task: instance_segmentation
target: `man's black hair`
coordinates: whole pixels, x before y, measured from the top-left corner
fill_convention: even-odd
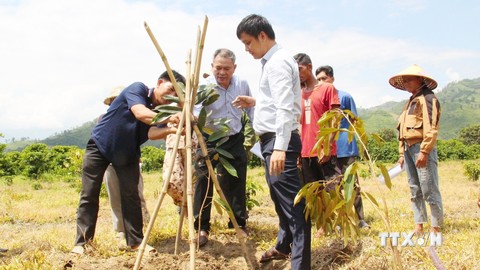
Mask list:
[[[332,67],[328,65],[324,65],[326,66],[321,66],[317,68],[315,74],[316,76],[323,71],[327,76],[333,78],[334,76],[334,72]]]
[[[173,75],[178,84],[179,81],[185,85],[186,84],[186,80],[185,80],[184,76],[174,70],[172,70]],[[169,76],[167,71],[164,71],[159,77],[159,79],[160,79],[172,82]]]
[[[260,15],[255,14],[251,14],[246,17],[241,21],[237,27],[237,38],[241,39],[240,38],[241,34],[244,33],[252,36],[258,39],[258,35],[263,31],[270,39],[275,40],[275,33],[271,25],[266,18]]]
[[[306,54],[304,53],[299,53],[294,56],[295,61],[298,63],[298,64],[306,66],[312,64],[311,58]]]

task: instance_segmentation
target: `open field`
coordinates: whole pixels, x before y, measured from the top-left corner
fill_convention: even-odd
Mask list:
[[[56,181],[41,182],[40,186],[29,180],[16,177],[11,185],[0,181],[0,247],[9,249],[8,253],[0,253],[0,269],[63,269],[66,262],[73,261],[73,269],[132,269],[136,253],[119,250],[119,245],[112,230],[110,211],[107,197],[102,197],[95,240],[86,254],[78,258],[68,254],[74,243],[76,211],[79,197],[78,190],[80,179],[75,183]],[[480,183],[468,181],[464,175],[462,161],[449,161],[440,164],[440,184],[445,210],[445,223],[442,246],[435,248],[446,269],[480,269],[480,209],[475,205],[480,188]],[[392,256],[389,249],[381,247],[379,233],[386,231],[384,224],[369,202],[364,200],[367,221],[371,226],[371,230],[364,230],[360,243],[342,247],[342,241],[331,236],[314,238],[312,254],[312,269],[392,269]],[[144,258],[141,269],[188,269],[189,257],[187,240],[181,242],[179,255],[174,255],[175,234],[178,226],[178,214],[170,198],[166,196],[148,243],[158,249],[158,253]],[[247,269],[241,248],[232,229],[227,229],[227,217],[220,215],[213,209],[212,230],[209,243],[196,254],[196,269]],[[252,260],[258,261],[263,252],[275,243],[277,221],[261,168],[249,170],[249,178],[263,187],[255,198],[262,204],[250,211],[248,246]],[[405,172],[398,177],[393,180],[394,188],[390,192],[374,179],[360,180],[363,190],[370,192],[380,201],[382,197],[386,199],[393,232],[410,232],[413,228],[413,220],[409,199],[409,193]],[[428,255],[427,249],[422,247],[399,247],[404,269],[435,269]],[[152,214],[161,186],[159,173],[145,175],[145,194],[150,212]],[[289,269],[289,262],[276,261],[264,265],[256,264],[256,269]],[[183,230],[183,239],[188,238],[186,223]]]

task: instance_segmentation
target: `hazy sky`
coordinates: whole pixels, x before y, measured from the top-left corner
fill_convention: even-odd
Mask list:
[[[172,0],[168,1],[82,0],[48,0],[26,1],[0,0],[0,131],[6,139],[26,137],[41,139],[58,132],[75,127],[92,120],[108,108],[102,103],[111,88],[120,85],[126,86],[140,80],[153,88],[158,76],[165,68],[143,26],[145,20],[149,24],[173,68],[185,74],[185,62],[188,50],[194,49],[198,26],[203,25],[204,17],[208,16],[209,22],[202,66],[203,71],[209,71],[213,50],[222,47],[232,49],[237,55],[237,74],[247,79],[255,94],[257,88],[261,64],[250,56],[236,36],[236,27],[242,18],[251,13],[264,14],[274,27],[278,43],[294,54],[304,52],[311,56],[314,67],[327,64],[334,66],[337,88],[350,92],[360,107],[368,108],[392,100],[398,101],[408,98],[408,93],[393,89],[388,83],[388,78],[414,63],[424,68],[439,84],[439,90],[450,82],[462,79],[480,77],[480,30],[478,23],[480,1],[404,0],[277,1],[254,0],[220,1],[192,1]]]

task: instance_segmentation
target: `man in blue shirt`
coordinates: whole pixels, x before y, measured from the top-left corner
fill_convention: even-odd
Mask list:
[[[254,114],[253,127],[256,133],[260,138],[262,155],[265,159],[266,167],[265,173],[270,192],[279,220],[279,228],[276,245],[264,253],[260,261],[262,263],[277,259],[286,259],[291,252],[291,270],[311,270],[311,222],[304,217],[305,202],[303,200],[294,206],[294,200],[301,187],[297,166],[297,160],[300,154],[302,146],[298,130],[300,126],[299,121],[301,110],[301,93],[298,66],[291,54],[279,46],[275,40],[275,34],[271,25],[263,16],[253,14],[244,18],[237,27],[237,36],[245,46],[246,50],[256,59],[261,59],[262,67],[262,72],[257,100],[247,97],[240,97],[233,103],[240,107],[250,107],[256,105]]]
[[[229,132],[227,141],[220,146],[221,149],[226,151],[233,155],[234,159],[228,160],[236,170],[238,177],[231,176],[220,164],[218,160],[211,159],[212,165],[217,169],[219,184],[228,202],[231,207],[238,225],[245,231],[247,218],[246,207],[246,185],[247,157],[244,145],[244,138],[242,120],[243,110],[234,107],[232,103],[237,96],[251,96],[250,88],[247,82],[234,75],[236,67],[235,62],[236,58],[233,52],[227,49],[217,49],[214,53],[212,67],[212,72],[213,76],[209,76],[206,80],[207,85],[214,84],[216,93],[220,96],[215,102],[205,107],[207,114],[207,126],[213,130],[218,128],[211,124],[209,124],[218,119],[228,119]],[[197,179],[194,196],[194,206],[195,226],[196,230],[200,225],[199,246],[204,246],[208,241],[208,237],[210,229],[210,218],[213,190],[213,184],[208,176],[208,168],[203,160],[196,164]],[[217,141],[207,142],[208,135],[204,134],[207,144],[207,148],[212,149],[216,147]],[[251,109],[247,109],[247,112],[251,119]],[[196,110],[198,115],[200,109],[197,105]],[[231,220],[228,227],[233,228]],[[197,157],[201,156],[200,149]]]
[[[121,196],[121,204],[124,222],[126,242],[135,251],[143,240],[143,226],[141,205],[138,190],[139,173],[140,145],[150,139],[161,139],[172,133],[176,133],[176,127],[167,128],[161,122],[159,126],[151,126],[152,120],[157,114],[151,109],[158,105],[170,103],[163,97],[176,94],[167,72],[160,75],[155,88],[149,88],[141,82],[136,82],[125,88],[122,92],[111,104],[107,112],[93,129],[91,137],[87,144],[82,166],[82,188],[77,216],[77,234],[73,253],[84,254],[84,245],[93,240],[94,236],[99,207],[99,197],[103,176],[109,164],[112,164],[118,176]],[[175,71],[173,73],[177,82],[185,83],[184,77]],[[168,122],[179,123],[179,114],[169,118]],[[150,246],[147,251],[154,250]]]
[[[337,160],[338,166],[342,171],[343,175],[350,164],[352,164],[359,155],[359,152],[355,137],[353,139],[349,144],[348,139],[348,132],[341,132],[336,142]],[[363,203],[361,197],[358,176],[355,176],[355,185],[356,195],[354,205],[359,221],[359,228],[369,228],[368,224],[364,219]],[[349,93],[339,90],[338,89],[338,94],[340,101],[340,110],[350,110],[355,115],[357,115],[356,105],[353,98]],[[326,65],[316,69],[316,76],[319,81],[333,84],[334,80],[334,72],[331,66]],[[345,117],[340,124],[340,128],[348,129],[350,125]]]

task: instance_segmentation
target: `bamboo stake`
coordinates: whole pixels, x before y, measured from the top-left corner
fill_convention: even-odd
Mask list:
[[[237,236],[242,247],[243,254],[246,261],[249,267],[253,269],[253,265],[249,258],[245,242],[245,238],[242,231],[239,227],[233,214],[232,211],[225,211],[228,213],[229,217],[232,222],[237,233]],[[216,189],[221,199],[228,203],[221,188],[219,184],[215,173],[213,167],[209,158],[206,158],[206,164],[210,175]],[[145,21],[145,27],[147,31],[162,59],[170,76],[173,77],[171,74],[171,69],[169,65],[165,55],[158,44],[153,34]],[[193,126],[195,132],[197,136],[198,142],[201,148],[203,158],[204,157],[208,157],[208,152],[205,141],[203,139],[201,132],[195,123]],[[182,92],[178,89],[178,85],[174,84],[174,86],[180,101],[180,104],[184,105],[184,97]],[[196,70],[200,68],[200,63],[201,59],[199,59],[198,65],[196,62]],[[190,114],[190,121],[195,121],[194,116]],[[206,16],[204,26],[206,27],[208,22],[208,18]],[[198,72],[194,73],[195,78],[198,78]],[[158,213],[157,210],[154,214],[153,220]],[[138,252],[143,254],[143,249]],[[203,49],[203,44],[199,48]],[[172,83],[176,81],[173,78]],[[176,153],[176,149],[174,148],[175,151],[174,156]],[[138,270],[138,267],[133,269]],[[203,36],[205,35],[205,28]],[[144,238],[145,243],[146,242],[146,238]],[[141,261],[141,255],[136,258],[140,257]],[[190,170],[193,168],[187,168]],[[188,196],[187,201],[188,203]]]
[[[179,97],[180,101],[180,106],[183,106],[184,98],[183,93],[179,87],[174,76],[167,59],[164,53],[146,22],[144,22],[144,26],[154,45],[161,57],[166,67],[167,72],[173,85],[177,95]]]
[[[155,220],[157,216],[161,205],[167,191],[168,187],[171,177],[175,159],[177,154],[178,146],[182,129],[181,127],[184,125],[185,119],[185,108],[182,113],[182,116],[180,120],[179,127],[176,133],[176,140],[174,145],[172,158],[169,165],[168,177],[164,181],[162,191],[158,200],[156,206],[152,215],[142,242],[139,247],[134,267],[134,270],[138,270],[140,266],[143,255],[148,238],[154,225]]]
[[[198,142],[202,152],[202,157],[205,157],[205,162],[207,166],[209,173],[215,188],[218,194],[223,201],[228,204],[228,202],[218,182],[218,180],[213,168],[213,166],[208,156],[208,151],[207,147],[200,130],[196,124],[193,127],[198,139]],[[248,252],[245,241],[245,237],[242,230],[240,228],[232,211],[228,211],[227,208],[227,213],[235,229],[240,243],[242,247],[243,254],[248,266],[252,269],[255,269],[248,255]]]
[[[212,165],[210,160],[208,157],[208,150],[202,135],[196,123],[193,127],[196,133],[198,141],[202,151],[202,156],[206,157],[206,164],[213,183],[217,192],[223,201],[225,201],[228,205],[228,202],[220,186]],[[206,34],[206,30],[208,25],[208,18],[209,17],[205,16],[204,25],[199,44],[197,47],[197,51],[195,63],[195,68],[194,72],[192,100],[194,101],[196,96],[196,92],[198,88],[201,62]],[[245,242],[245,237],[236,220],[232,211],[226,211],[235,229],[240,243],[242,247],[244,257],[249,267],[253,269],[254,268],[248,256],[247,248]],[[192,106],[193,109],[194,102],[193,101]]]
[[[191,128],[192,124],[191,121],[186,121],[186,140],[185,144],[186,156],[186,164],[187,194],[188,220],[189,229],[190,249],[190,269],[195,269],[195,241],[193,209],[192,167],[192,147]],[[191,103],[192,105],[190,90],[191,92],[191,77],[190,73],[191,67],[191,51],[190,49],[187,59],[187,81],[185,103],[185,115],[191,115]]]
[[[186,192],[187,194],[187,189],[185,181],[184,180],[183,191],[183,195],[180,213],[179,220],[179,222],[176,236],[174,254],[177,255],[178,255],[178,250],[179,242],[181,239],[181,233],[183,225],[185,215],[187,215],[187,213],[185,213],[185,204],[187,201]],[[184,164],[184,168],[186,168],[187,163],[185,158]]]
[[[201,35],[200,41],[197,47],[197,52],[195,62],[195,66],[193,84],[193,89],[192,100],[195,100],[196,94],[198,88],[201,63],[206,35],[207,26],[209,21],[207,16],[205,16],[203,28]],[[247,264],[252,268],[253,268],[251,261],[250,261],[245,243],[245,238],[242,231],[238,225],[234,216],[231,211],[227,211],[234,227],[242,247]],[[207,157],[207,166],[210,174],[214,183],[215,188],[219,194],[222,200],[224,200],[228,205],[228,202],[225,197],[216,177],[216,175],[213,170],[213,167],[210,160]],[[200,145],[201,147],[203,142],[202,153],[204,156],[208,156],[208,151],[203,140],[203,136],[199,130],[197,125],[193,125]],[[192,107],[193,109],[193,102]],[[199,142],[202,141],[202,143]]]
[[[195,63],[193,75],[194,76],[193,83],[193,87],[192,100],[195,101],[196,96],[199,83],[199,77],[200,73],[201,63],[203,52],[206,35],[206,32],[208,24],[208,18],[209,17],[205,16],[203,28],[203,31],[201,31],[201,36],[199,41],[197,36],[197,47]],[[193,110],[194,101],[192,104],[192,108]]]
[[[174,254],[178,254],[178,250],[179,242],[181,238],[181,232],[183,224],[184,218],[187,213],[184,213],[184,207],[185,203],[187,200],[186,194],[187,190],[187,186],[185,182],[184,183],[183,188],[183,192],[182,205],[177,233],[176,235],[175,248]],[[196,49],[197,47],[196,53],[196,57],[197,57],[195,61],[197,62],[198,56],[198,52],[200,45],[201,29],[200,31],[200,27],[197,32]],[[193,108],[195,103],[196,89],[198,88],[194,88],[192,98],[193,102],[192,103],[191,108],[193,111]],[[188,168],[187,165],[187,159],[185,159],[184,163],[184,168]],[[189,70],[190,72],[190,67],[187,66],[187,74]],[[201,47],[203,48],[203,42]],[[190,79],[190,76],[186,77]],[[192,189],[192,194],[193,192],[193,187]],[[204,30],[206,27],[205,25]],[[193,85],[195,85],[194,82]],[[204,37],[203,40],[204,42]]]

